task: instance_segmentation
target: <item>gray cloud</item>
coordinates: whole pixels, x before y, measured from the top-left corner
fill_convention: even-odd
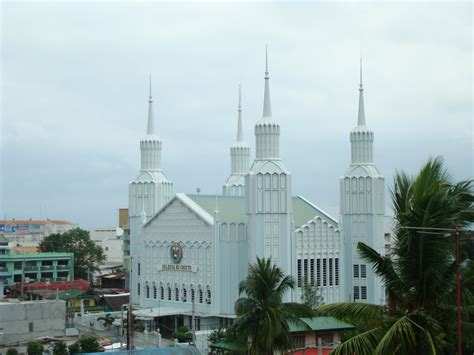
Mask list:
[[[242,81],[246,141],[254,146],[253,125],[262,113],[264,43],[269,44],[273,115],[281,122],[282,157],[294,176],[293,193],[303,195],[337,216],[339,201],[339,179],[349,164],[349,132],[356,123],[359,53],[363,52],[367,123],[376,132],[375,151],[376,163],[390,185],[395,168],[415,172],[429,156],[443,155],[453,176],[458,179],[473,177],[472,91],[472,5],[468,3],[335,3],[177,3],[8,3],[2,3],[2,92],[1,153],[2,159],[0,211],[2,216],[21,218],[42,217],[71,219],[86,227],[116,224],[117,208],[127,206],[127,184],[139,170],[139,141],[146,129],[148,72],[153,74],[156,127],[164,142],[163,163],[165,172],[174,182],[176,191],[193,192],[198,185],[206,193],[220,191],[229,171],[229,147],[235,137],[237,86]]]

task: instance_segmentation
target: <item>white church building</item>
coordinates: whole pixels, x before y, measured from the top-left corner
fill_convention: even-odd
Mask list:
[[[209,195],[174,193],[171,180],[162,172],[161,157],[163,143],[155,133],[151,93],[150,89],[147,135],[140,141],[141,167],[139,174],[129,185],[129,211],[132,299],[138,310],[134,312],[137,316],[155,321],[156,326],[172,328],[182,324],[190,326],[193,312],[196,317],[197,329],[213,327],[230,322],[235,317],[234,304],[238,297],[238,283],[246,277],[249,263],[254,263],[257,256],[270,258],[287,274],[295,278],[297,288],[286,296],[286,300],[300,302],[303,284],[317,285],[326,303],[349,301],[384,303],[384,292],[380,282],[358,254],[356,249],[357,241],[364,241],[382,253],[384,245],[383,223],[384,213],[384,179],[373,164],[373,149],[374,133],[366,126],[361,75],[358,124],[350,133],[352,155],[351,164],[340,182],[341,222],[330,216],[304,197],[292,195],[292,177],[280,157],[280,121],[272,116],[270,93],[270,81],[267,56],[262,117],[255,125],[255,159],[251,162],[251,151],[243,136],[240,87],[236,141],[230,148],[230,174],[223,187],[223,195]]]

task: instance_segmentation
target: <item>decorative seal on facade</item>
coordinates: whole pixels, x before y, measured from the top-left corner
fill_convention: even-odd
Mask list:
[[[182,248],[182,247],[179,242],[173,241],[170,248],[170,252],[171,260],[176,264],[180,263],[181,260],[183,255]]]

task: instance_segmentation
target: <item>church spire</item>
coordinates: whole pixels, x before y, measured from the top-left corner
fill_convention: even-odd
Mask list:
[[[147,134],[150,135],[154,134],[154,125],[153,110],[152,89],[151,76],[150,74],[149,81],[149,101],[148,117]]]
[[[270,91],[269,85],[269,81],[268,60],[268,50],[266,45],[266,65],[265,78],[264,76],[265,82],[264,100],[263,113],[263,117],[270,117],[272,116],[271,112]]]
[[[362,72],[362,56],[360,59],[360,76],[359,95],[359,102],[358,121],[358,126],[364,126],[366,125],[365,118],[364,99],[363,94]]]
[[[242,115],[241,96],[241,84],[239,84],[239,95],[238,114],[238,121],[237,132],[237,136],[236,138],[237,142],[243,142],[244,140],[243,136],[242,119]]]

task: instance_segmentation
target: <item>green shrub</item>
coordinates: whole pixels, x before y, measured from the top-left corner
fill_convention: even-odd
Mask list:
[[[6,355],[18,355],[18,352],[16,348],[9,348],[6,353]]]
[[[81,349],[79,341],[76,342],[68,346],[69,353],[71,354],[80,353],[81,351]]]
[[[43,344],[33,341],[31,341],[27,343],[27,351],[28,355],[42,355],[44,348]]]
[[[81,352],[89,353],[90,352],[98,352],[99,350],[99,345],[95,337],[91,336],[87,337],[84,337],[79,340],[80,345],[81,349]]]
[[[53,344],[53,355],[66,355],[68,354],[66,342],[60,341]]]

